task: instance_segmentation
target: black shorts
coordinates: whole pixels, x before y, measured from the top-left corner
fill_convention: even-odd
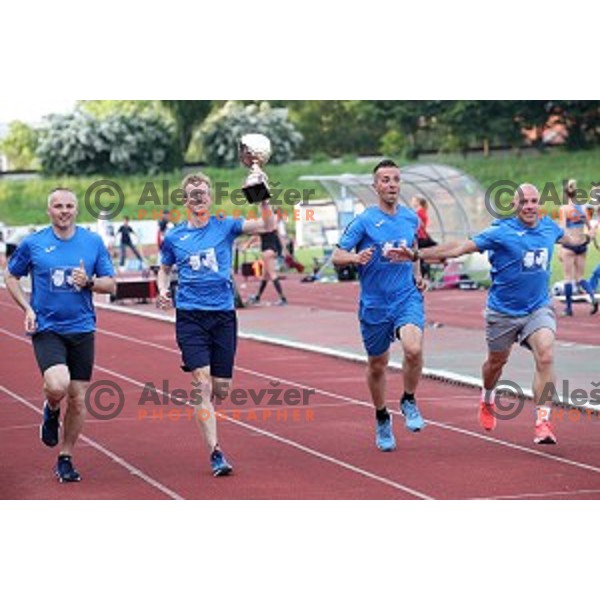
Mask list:
[[[583,244],[575,246],[568,245],[563,243],[563,247],[571,251],[576,255],[581,255],[586,253],[588,249],[588,245],[587,244]]]
[[[89,332],[69,334],[59,334],[48,330],[36,333],[31,337],[37,362],[42,374],[49,368],[56,365],[63,364],[67,366],[72,381],[91,381],[94,361],[94,332]]]
[[[237,317],[235,311],[178,310],[176,316],[176,336],[178,345],[182,353],[183,369],[189,372],[202,367],[210,366],[210,374],[214,377],[231,379],[232,375],[237,342]]]

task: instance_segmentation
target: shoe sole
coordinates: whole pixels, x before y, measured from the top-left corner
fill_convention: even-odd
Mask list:
[[[535,438],[533,442],[539,445],[556,445],[558,441],[554,438],[548,437],[542,438]]]
[[[73,483],[80,482],[81,480],[81,476],[75,479],[69,479],[61,477],[58,473],[54,472],[60,484],[67,483]]]
[[[222,477],[230,475],[233,471],[233,467],[225,467],[213,472],[213,476],[216,477]]]
[[[376,447],[382,452],[390,452],[395,450],[396,449],[396,445],[394,442],[394,445],[390,447],[382,447],[378,444],[376,444]]]

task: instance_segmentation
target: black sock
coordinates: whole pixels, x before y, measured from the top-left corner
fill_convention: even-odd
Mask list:
[[[415,402],[415,398],[414,393],[412,393],[404,392],[402,399],[402,401],[406,400],[414,403]]]
[[[273,284],[275,287],[279,295],[282,300],[285,300],[285,296],[284,296],[280,282],[278,278],[273,280]]]
[[[376,418],[379,423],[383,423],[388,421],[390,418],[389,411],[388,413],[387,407],[385,407],[381,409],[376,409]]]
[[[264,291],[266,287],[268,282],[266,280],[262,280],[260,284],[259,290],[257,296],[257,298],[261,299],[260,298]]]

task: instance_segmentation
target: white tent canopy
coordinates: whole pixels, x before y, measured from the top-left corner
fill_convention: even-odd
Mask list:
[[[443,165],[429,164],[415,164],[401,168],[402,185],[400,195],[401,201],[408,205],[412,197],[417,196],[425,198],[428,202],[430,223],[428,230],[431,236],[439,242],[465,238],[482,229],[490,223],[491,217],[485,209],[484,192],[482,187],[474,178],[455,168]],[[372,186],[372,175],[345,174],[330,176],[305,176],[300,179],[307,181],[318,181],[327,191],[333,200],[338,210],[338,225],[340,230],[344,229],[353,216],[367,207],[377,203],[377,196]]]

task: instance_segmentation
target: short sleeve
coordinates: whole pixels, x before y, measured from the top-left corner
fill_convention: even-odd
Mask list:
[[[501,232],[501,227],[497,225],[493,225],[471,238],[477,247],[480,253],[491,250],[497,250],[500,244]]]
[[[167,235],[164,240],[160,250],[160,264],[167,266],[171,266],[175,264],[176,258],[171,240],[171,236]]]
[[[358,216],[354,220],[349,223],[338,244],[339,248],[346,251],[351,251],[357,247],[365,233],[363,222]]]
[[[101,239],[99,240],[98,249],[98,255],[96,260],[95,271],[95,275],[99,277],[114,277],[114,268],[109,254]]]
[[[22,277],[27,275],[30,271],[32,266],[31,257],[31,248],[27,238],[25,238],[17,247],[9,260],[8,269],[11,274],[16,277]]]
[[[230,233],[231,238],[234,239],[243,234],[243,228],[245,221],[245,219],[241,217],[233,218],[235,217],[230,217],[231,222]]]
[[[555,222],[551,221],[555,236],[555,243],[557,242],[564,237],[566,231]]]

